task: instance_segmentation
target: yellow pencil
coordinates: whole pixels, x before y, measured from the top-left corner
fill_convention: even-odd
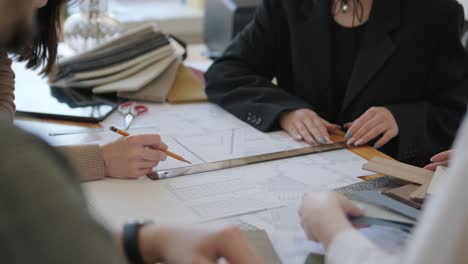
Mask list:
[[[167,155],[171,157],[180,161],[186,162],[187,163],[192,164],[192,163],[183,158],[183,157],[168,150],[164,151]],[[109,129],[114,132],[126,137],[130,135],[129,133],[123,130],[117,128],[113,126],[112,125]]]

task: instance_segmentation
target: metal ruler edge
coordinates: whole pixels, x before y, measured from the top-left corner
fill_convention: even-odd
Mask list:
[[[302,148],[283,151],[276,152],[244,157],[221,161],[200,164],[164,170],[157,170],[147,175],[150,179],[157,180],[170,178],[194,174],[238,167],[256,164],[266,162],[301,156],[312,154],[325,152],[347,148],[345,142],[337,142],[335,143],[318,145]]]

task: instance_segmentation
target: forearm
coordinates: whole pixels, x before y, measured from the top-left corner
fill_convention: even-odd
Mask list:
[[[248,123],[262,131],[270,131],[279,129],[278,121],[281,114],[293,110],[304,108],[311,108],[311,106],[302,99],[275,85],[271,81],[267,76],[261,75],[240,62],[232,62],[224,61],[210,69],[206,76],[208,81],[206,91],[210,100],[219,105],[243,121]]]
[[[115,249],[111,244],[112,240],[107,231],[93,219],[87,208],[78,184],[75,180],[64,159],[45,144],[30,136],[26,136],[17,130],[9,129],[13,132],[3,129],[2,134],[4,139],[2,145],[8,154],[1,161],[2,177],[0,207],[6,213],[0,224],[1,244],[5,246],[2,255],[2,260],[6,262],[23,263],[42,262],[47,263],[121,263],[121,259],[116,256]]]
[[[308,109],[312,109],[310,105],[306,103],[302,100],[291,95],[283,91],[276,91],[280,88],[274,88],[276,89],[268,92],[268,88],[238,88],[232,95],[225,95],[223,100],[230,103],[221,103],[220,105],[225,109],[243,121],[262,131],[267,132],[280,129],[279,122],[281,116],[285,113],[294,110],[307,108]],[[244,98],[244,100],[235,100],[236,97],[240,98]]]
[[[79,174],[81,181],[86,181],[99,180],[105,178],[105,166],[102,151],[99,145],[75,145],[71,146],[67,146],[57,147],[57,149],[63,153],[70,161],[71,164],[74,165]]]
[[[294,88],[292,82],[278,86],[272,83],[273,78],[278,77],[278,68],[284,64],[277,60],[276,54],[286,52],[279,48],[284,34],[277,31],[286,23],[284,11],[281,1],[272,1],[266,0],[260,5],[252,22],[240,33],[226,50],[222,57],[215,62],[205,75],[207,82],[206,92],[211,101],[220,105],[235,116],[262,131],[270,131],[279,129],[278,118],[285,112],[302,108],[311,108],[308,103],[293,94],[292,89]]]
[[[14,80],[15,76],[11,68],[11,61],[6,54],[0,53],[0,114],[3,117],[8,119],[12,121],[14,116],[15,109],[14,98],[15,100],[14,91]]]

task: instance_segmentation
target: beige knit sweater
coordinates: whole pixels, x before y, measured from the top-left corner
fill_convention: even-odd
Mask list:
[[[99,145],[72,145],[74,146],[58,147],[57,149],[65,154],[65,155],[75,167],[78,171],[82,181],[98,180],[104,178],[104,160]],[[14,82],[15,76],[12,70],[11,65],[12,62],[6,54],[0,54],[0,118],[13,120],[15,110],[14,99]]]

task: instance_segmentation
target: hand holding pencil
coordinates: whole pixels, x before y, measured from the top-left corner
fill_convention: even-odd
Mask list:
[[[192,163],[188,161],[181,156],[172,152],[167,149],[165,150],[163,150],[167,155],[177,160],[191,164],[193,164]],[[114,132],[119,134],[125,137],[129,136],[131,135],[127,132],[123,130],[121,130],[115,127],[111,126],[109,129]]]
[[[104,176],[115,178],[130,179],[138,178],[152,172],[154,167],[155,167],[162,161],[166,160],[167,156],[164,150],[167,150],[167,146],[162,142],[160,136],[156,134],[148,134],[144,135],[140,135],[121,137],[111,142],[100,147],[103,160]],[[95,172],[99,172],[101,168],[97,167]]]

